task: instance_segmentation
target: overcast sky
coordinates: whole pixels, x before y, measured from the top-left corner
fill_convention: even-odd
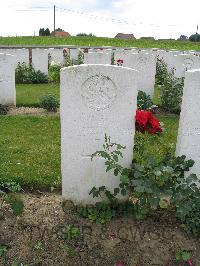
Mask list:
[[[183,34],[189,36],[196,32],[197,24],[200,30],[200,0],[110,0],[22,0],[1,0],[0,5],[0,36],[33,35],[37,35],[40,27],[48,27],[53,31],[53,5],[57,5],[56,12],[56,27],[59,27],[67,31],[72,35],[82,32],[90,33],[91,32],[98,36],[114,37],[118,32],[129,33],[133,33],[137,39],[142,36],[153,36],[157,38],[176,38]]]

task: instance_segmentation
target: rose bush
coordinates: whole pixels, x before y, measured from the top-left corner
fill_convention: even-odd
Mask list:
[[[142,133],[147,132],[151,134],[156,134],[163,131],[161,127],[160,123],[152,113],[151,111],[139,110],[138,111],[137,109],[135,118],[136,124],[136,130],[142,132]]]

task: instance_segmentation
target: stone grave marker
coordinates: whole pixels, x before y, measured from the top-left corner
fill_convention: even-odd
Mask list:
[[[62,184],[63,197],[68,200],[72,200],[74,203],[85,204],[95,203],[95,201],[89,193],[94,186],[98,187],[104,185],[111,191],[119,185],[119,177],[117,177],[111,172],[106,172],[103,158],[96,158],[91,162],[91,155],[98,150],[102,150],[105,133],[110,136],[112,141],[126,146],[123,158],[120,163],[125,167],[130,167],[133,156],[133,147],[135,127],[135,123],[134,118],[137,106],[137,71],[127,68],[108,65],[81,65],[61,69],[61,154]]]
[[[200,99],[200,68],[195,70],[189,70],[186,72],[184,88],[180,117],[178,134],[177,141],[176,152],[177,156],[186,155],[188,159],[193,159],[195,162],[195,164],[191,170],[191,172],[197,174],[198,177],[200,177],[200,103],[199,105]]]
[[[0,104],[5,105],[16,105],[16,97],[15,78],[15,60],[14,56],[7,54],[0,53]]]
[[[48,49],[45,49],[36,48],[32,49],[32,63],[33,67],[35,70],[39,70],[47,75],[48,75]]]
[[[111,64],[111,55],[110,53],[100,52],[88,52],[90,53],[85,53],[84,56],[84,64]]]

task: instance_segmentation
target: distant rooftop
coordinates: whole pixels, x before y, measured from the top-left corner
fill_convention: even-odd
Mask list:
[[[136,40],[135,36],[133,34],[129,34],[119,33],[114,37],[120,39],[132,40]]]

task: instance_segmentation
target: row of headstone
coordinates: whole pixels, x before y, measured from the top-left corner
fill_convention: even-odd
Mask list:
[[[169,51],[152,48],[154,49],[148,49],[142,50],[137,48],[125,49],[94,49],[84,49],[86,50],[84,62],[86,64],[111,64],[112,53],[114,53],[114,60],[116,65],[119,60],[122,60],[125,67],[135,68],[135,63],[136,61],[134,55],[139,54],[143,54],[144,58],[148,57],[144,54],[149,54],[149,57],[154,57],[155,61],[157,57],[162,58],[167,65],[169,70],[174,69],[176,77],[184,77],[187,70],[191,69],[200,68],[200,53],[193,51],[189,51],[185,52],[176,50],[171,50]],[[46,74],[48,74],[48,63],[54,62],[62,65],[64,63],[63,48],[57,48],[43,49],[39,48],[29,49],[25,48],[23,49],[0,49],[0,52],[10,54],[15,57],[15,67],[17,66],[18,62],[27,64],[31,63],[36,70],[40,70]],[[79,49],[67,49],[69,53],[70,59],[74,60],[78,60]],[[153,63],[152,62],[151,58],[149,64]],[[29,55],[31,50],[31,56]],[[156,65],[153,61],[154,66]],[[151,69],[156,69],[154,67]]]

